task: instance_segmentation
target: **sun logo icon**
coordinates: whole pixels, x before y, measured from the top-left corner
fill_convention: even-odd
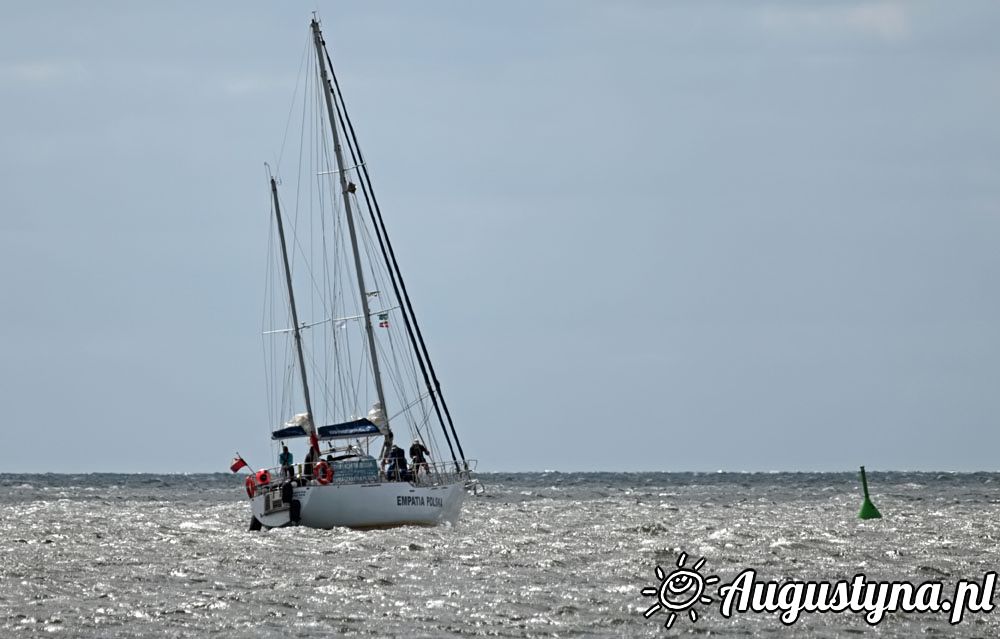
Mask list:
[[[670,629],[674,623],[678,612],[688,611],[688,615],[692,622],[697,622],[698,614],[693,607],[696,603],[711,604],[713,599],[704,593],[706,586],[716,583],[721,579],[714,575],[706,577],[699,572],[705,562],[705,557],[700,558],[691,568],[686,568],[687,553],[682,551],[677,561],[677,569],[667,575],[659,565],[655,570],[656,577],[661,581],[660,587],[647,587],[642,589],[641,595],[657,597],[657,601],[644,612],[643,616],[648,619],[660,610],[670,613],[663,627]]]

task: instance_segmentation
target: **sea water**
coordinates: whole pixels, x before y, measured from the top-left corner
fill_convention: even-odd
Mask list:
[[[791,626],[781,622],[782,609],[724,613],[721,589],[752,569],[755,581],[783,584],[849,582],[860,575],[866,583],[908,582],[915,588],[937,583],[948,599],[960,580],[980,584],[997,567],[1000,538],[1000,474],[870,473],[873,500],[885,517],[864,522],[856,518],[862,500],[856,474],[525,473],[483,475],[487,494],[468,499],[459,525],[372,531],[289,529],[248,532],[249,510],[239,475],[0,475],[0,637],[325,637],[345,635],[380,637],[574,637],[767,636],[1000,637],[1000,613],[988,611],[996,593],[978,592],[979,610],[966,612],[956,624],[946,611],[889,611],[873,626],[862,611],[801,612]],[[673,592],[663,581],[682,576]]]

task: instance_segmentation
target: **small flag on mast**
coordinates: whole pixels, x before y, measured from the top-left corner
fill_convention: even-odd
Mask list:
[[[230,467],[232,472],[235,473],[239,471],[242,468],[247,466],[247,463],[243,460],[241,456],[234,457],[234,459]]]
[[[388,313],[378,313],[379,327],[382,328],[389,328]]]

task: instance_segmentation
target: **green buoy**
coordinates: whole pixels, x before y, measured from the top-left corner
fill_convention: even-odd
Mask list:
[[[860,470],[864,496],[864,500],[859,514],[859,518],[864,520],[871,519],[880,518],[883,516],[872,502],[869,495],[869,490],[864,466],[860,466]]]

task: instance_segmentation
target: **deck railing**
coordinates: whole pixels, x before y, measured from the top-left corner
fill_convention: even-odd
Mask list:
[[[362,459],[327,462],[334,471],[330,484],[371,484],[394,481],[407,481],[418,486],[433,486],[472,481],[477,461],[469,460],[456,464],[452,462],[439,462],[420,464],[418,468],[411,465],[407,476],[398,478],[390,476],[379,464],[376,459]],[[289,467],[290,473],[280,466],[255,471],[252,475],[258,491],[267,490],[278,490],[287,478],[301,481],[308,481],[310,485],[319,484],[315,472],[306,473],[306,464],[296,464]],[[260,482],[260,472],[267,472],[267,483]]]
[[[460,481],[467,481],[471,479],[477,464],[477,460],[468,460],[464,463],[442,462],[426,463],[410,467],[410,472],[413,477],[412,482],[417,485],[439,485],[453,483]]]

